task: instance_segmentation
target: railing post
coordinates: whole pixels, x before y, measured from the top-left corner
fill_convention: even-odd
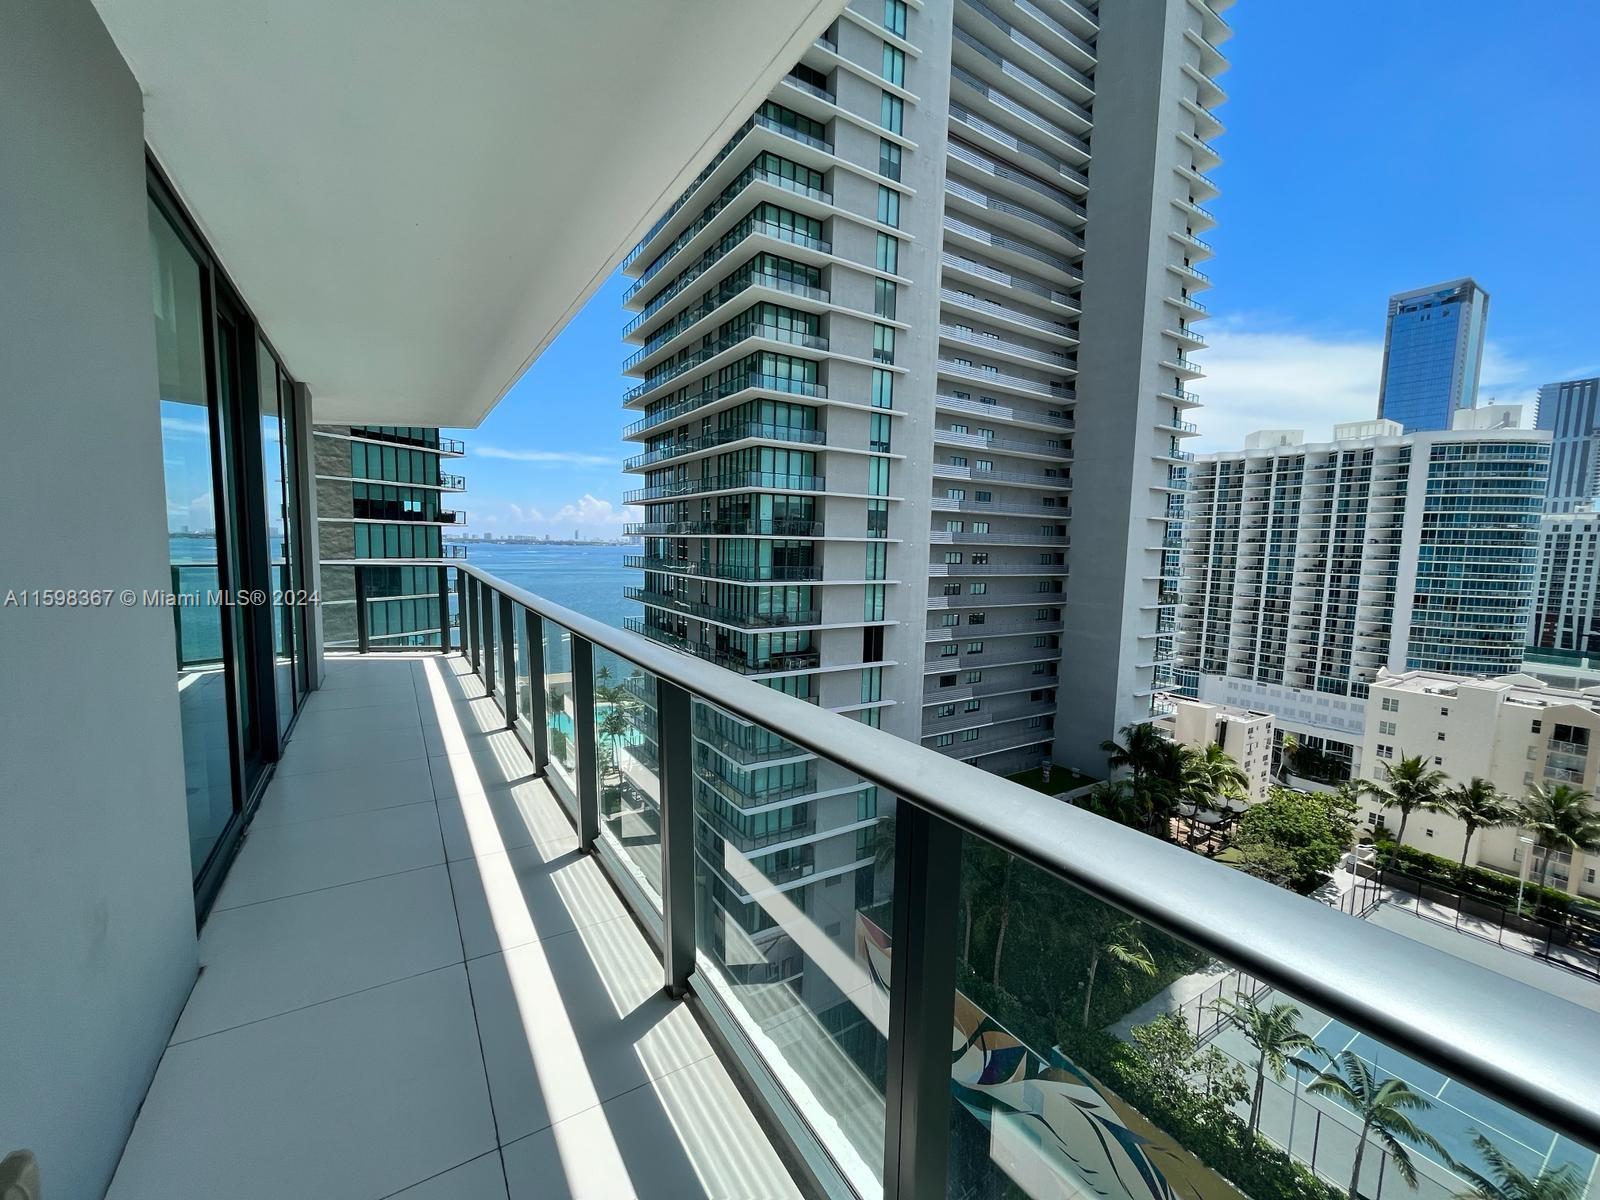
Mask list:
[[[530,699],[528,715],[532,734],[532,755],[535,772],[541,774],[546,770],[549,762],[548,741],[547,685],[545,679],[545,664],[543,634],[543,618],[535,611],[524,609],[526,638],[529,651]]]
[[[515,664],[515,653],[516,647],[515,632],[514,603],[510,596],[501,594],[499,598],[499,623],[501,647],[500,665],[505,685],[506,702],[504,708],[507,728],[514,728],[517,720],[518,706],[518,687]]]
[[[957,966],[959,892],[962,834],[953,824],[902,800],[896,805],[890,990],[887,1050],[884,1200],[905,1200],[946,1194],[949,1128],[951,1051]]]
[[[369,633],[367,624],[365,575],[361,566],[358,564],[353,567],[353,573],[358,653],[365,654],[369,652]]]
[[[439,612],[440,634],[440,654],[450,654],[452,637],[449,605],[450,591],[448,580],[448,567],[442,563],[438,569],[437,599]]]
[[[474,672],[479,672],[479,648],[478,644],[479,626],[477,609],[479,581],[469,576],[466,581],[465,603],[462,616],[467,634],[466,646],[469,662]]]
[[[599,835],[599,793],[598,762],[594,716],[593,645],[589,640],[574,633],[571,637],[572,694],[574,699],[572,717],[576,762],[579,848],[586,853],[591,852]]]
[[[482,675],[487,695],[492,699],[494,695],[496,682],[496,664],[495,660],[496,634],[493,616],[493,607],[496,595],[493,589],[480,581],[480,612],[482,664]]]
[[[683,688],[657,676],[656,697],[658,764],[661,824],[660,837],[662,865],[663,955],[667,994],[678,998],[686,993],[696,958],[696,911],[694,855],[692,696]]]

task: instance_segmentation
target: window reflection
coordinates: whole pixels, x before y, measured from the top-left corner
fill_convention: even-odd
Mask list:
[[[216,506],[212,454],[211,415],[207,391],[201,269],[162,214],[151,204],[149,218],[152,253],[152,303],[157,346],[171,589],[180,599],[173,609],[192,871],[197,877],[232,816],[234,802],[222,626],[223,612],[214,599],[219,587]]]

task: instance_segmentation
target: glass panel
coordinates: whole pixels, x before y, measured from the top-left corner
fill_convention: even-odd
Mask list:
[[[891,922],[894,833],[891,807],[856,775],[795,747],[773,733],[696,700],[694,716],[697,945],[700,971],[735,1017],[859,1195],[880,1192],[883,1157],[888,973],[878,971]]]
[[[291,587],[287,539],[288,509],[284,467],[284,425],[280,415],[280,396],[276,363],[264,344],[257,342],[258,388],[261,430],[262,471],[268,555],[268,573],[271,610],[271,637],[277,725],[280,735],[286,734],[295,710],[294,638],[291,606],[283,602]]]
[[[531,667],[527,637],[527,613],[520,606],[514,609],[514,638],[516,665],[518,726],[525,731],[531,731],[531,690],[533,683],[530,677]]]
[[[576,779],[576,751],[572,718],[573,698],[571,671],[571,633],[552,621],[544,620],[543,625],[544,650],[546,669],[547,729],[550,772],[566,786],[553,789],[575,815]]]
[[[494,648],[495,694],[503,712],[507,706],[506,699],[510,683],[503,668],[504,650],[503,638],[507,631],[502,624],[501,601],[498,594],[491,596],[490,609],[490,618],[494,631]]]
[[[596,749],[598,758],[601,832],[631,863],[659,911],[661,886],[661,840],[656,699],[656,677],[598,645],[593,650]]]
[[[212,447],[212,423],[206,374],[201,269],[154,204],[149,209],[153,276],[152,297],[159,370],[164,471],[172,589],[180,600],[173,608],[192,872],[197,876],[235,811],[230,743],[227,674],[223,665],[223,610],[214,600],[220,587]]]
[[[286,499],[285,542],[289,564],[289,586],[298,594],[311,590],[307,585],[301,532],[299,527],[300,515],[300,490],[299,455],[302,433],[295,415],[293,386],[287,377],[280,377],[280,410],[283,420],[283,437]],[[298,604],[291,607],[292,654],[296,665],[297,690],[302,697],[309,691],[309,668],[307,653],[306,623],[310,605]]]
[[[1137,1200],[1242,1196],[1298,1200],[1541,1197],[1580,1200],[1592,1184],[1596,1155],[1350,1026],[970,836],[963,847],[951,1118],[950,1197],[1055,1197],[1082,1194]],[[1496,1165],[1497,1157],[1528,1178],[1519,1184]]]

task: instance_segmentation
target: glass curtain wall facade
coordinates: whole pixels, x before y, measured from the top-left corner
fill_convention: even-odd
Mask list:
[[[467,515],[457,505],[466,481],[446,468],[465,452],[460,441],[441,437],[438,429],[425,427],[318,425],[314,440],[325,645],[330,649],[399,649],[440,644],[440,563],[464,550],[463,545],[444,541],[445,532],[463,527]]]
[[[1473,281],[1468,279],[1391,296],[1387,315],[1378,417],[1399,422],[1407,432],[1450,429],[1453,414],[1460,408],[1475,408],[1490,296]]]
[[[306,407],[294,383],[166,186],[151,170],[149,209],[153,321],[159,376],[175,663],[183,739],[191,865],[201,911],[208,907],[311,681],[307,596],[306,532],[301,473]]]
[[[1600,377],[1544,385],[1539,389],[1537,427],[1552,433],[1552,461],[1546,510],[1551,513],[1570,513],[1585,507],[1593,508],[1600,493]]]

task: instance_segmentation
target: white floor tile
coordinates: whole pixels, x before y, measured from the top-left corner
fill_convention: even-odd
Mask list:
[[[280,1200],[284,1197],[384,1197],[494,1149],[495,1133],[474,1029],[472,1006],[463,969],[456,966],[169,1048],[164,1056],[109,1193],[111,1200]]]
[[[173,1042],[180,1042],[460,962],[463,956],[447,869],[438,866],[213,913],[202,931],[199,951],[202,971],[174,1033]]]
[[[542,779],[487,791],[464,789],[439,801],[440,822],[443,830],[447,859],[455,860],[537,844],[558,853],[576,841],[573,826]]]
[[[400,702],[371,706],[339,708],[320,710],[306,724],[304,731],[296,731],[317,740],[338,736],[352,737],[399,728],[420,734],[420,715],[414,701],[410,706]]]
[[[442,863],[443,851],[435,805],[420,804],[262,828],[252,828],[215,905],[215,911]]]
[[[467,743],[460,753],[430,756],[429,763],[436,797],[440,798],[501,788],[534,779],[532,762],[513,731],[506,730],[486,737],[480,736]]]
[[[420,736],[420,726],[352,734],[320,734],[314,721],[306,730],[296,730],[275,770],[276,776],[288,776],[377,763],[417,760],[425,756],[425,748]]]
[[[622,1200],[631,1196],[653,1200],[767,1200],[801,1195],[718,1060],[711,1058],[683,1068],[502,1148],[511,1200]]]
[[[251,824],[253,828],[421,803],[434,799],[431,778],[425,762],[411,761],[365,764],[319,772],[274,777]]]
[[[492,1153],[473,1160],[427,1181],[401,1191],[387,1200],[506,1200],[507,1195],[502,1164],[499,1153]]]
[[[629,918],[595,925],[468,962],[486,1066],[503,1143],[580,1112],[632,1088],[713,1053],[688,1007],[665,996],[660,962]]]
[[[307,715],[352,708],[377,707],[417,708],[416,691],[410,681],[400,680],[392,682],[315,691],[307,698],[302,719]]]
[[[468,958],[480,957],[626,916],[628,912],[592,857],[578,854],[575,836],[568,848],[558,854],[533,846],[449,864],[462,940]]]

